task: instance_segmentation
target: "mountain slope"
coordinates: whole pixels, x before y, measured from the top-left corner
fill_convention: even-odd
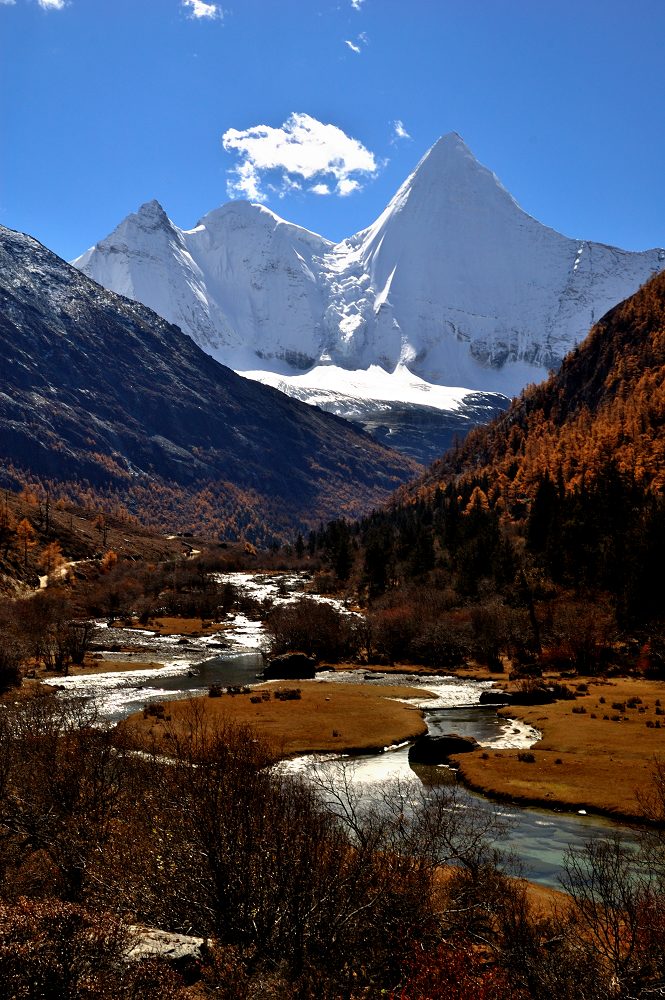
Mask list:
[[[232,357],[239,369],[245,360],[277,357],[287,365],[302,369],[314,363],[324,346],[321,316],[324,308],[315,259],[330,248],[328,241],[284,221],[264,207],[243,202],[231,202],[205,216],[192,231],[184,231],[175,226],[155,200],[127,217],[110,236],[72,263],[106,287],[148,305],[191,336],[203,349],[227,365]]]
[[[524,213],[491,172],[478,163],[459,136],[451,133],[434,144],[373,226],[336,245],[283,220],[262,206],[234,201],[208,214],[192,231],[179,230],[154,201],[130,216],[108,237],[74,263],[105,286],[144,302],[189,333],[205,350],[237,371],[271,382],[277,374],[281,390],[309,400],[298,374],[306,370],[312,394],[329,387],[328,366],[355,373],[378,366],[394,377],[392,402],[403,402],[402,374],[406,370],[426,383],[419,404],[432,408],[426,392],[430,384],[511,395],[545,376],[585,334],[593,322],[665,266],[663,249],[634,253],[560,235]],[[372,409],[370,423],[380,420],[381,409],[371,394],[362,397]],[[350,417],[354,408],[341,398],[329,406]],[[339,385],[340,397],[352,395]],[[490,404],[503,405],[499,395]]]
[[[159,509],[160,489],[184,527],[197,522],[196,506],[205,508],[197,523],[221,531],[223,522],[264,535],[370,507],[414,473],[415,464],[385,449],[347,423],[238,376],[206,355],[187,337],[146,308],[106,291],[29,237],[0,228],[0,354],[4,362],[0,422],[3,459],[26,473],[73,482],[82,480],[125,499],[129,506]]]
[[[611,466],[638,490],[660,493],[665,486],[665,273],[660,273],[628,299],[609,311],[591,331],[587,339],[564,360],[560,370],[541,385],[529,387],[511,406],[509,411],[486,427],[474,429],[462,445],[436,462],[419,482],[405,491],[409,495],[432,491],[437,485],[450,482],[484,482],[492,495],[506,509],[531,497],[545,475],[568,491],[589,486]]]

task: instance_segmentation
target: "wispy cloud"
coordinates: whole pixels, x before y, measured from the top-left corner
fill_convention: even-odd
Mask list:
[[[15,5],[16,0],[0,0],[0,5]]]
[[[182,0],[183,7],[190,10],[189,17],[193,19],[221,19],[224,13],[217,3],[204,2],[204,0]]]
[[[42,9],[47,10],[62,10],[65,6],[65,0],[38,0],[39,5]]]
[[[356,54],[360,54],[363,46],[368,45],[368,37],[366,33],[362,32],[357,37],[356,41],[345,40],[345,44]]]
[[[361,7],[364,2],[364,0],[351,0],[351,5],[354,10],[359,11],[360,11]]]
[[[230,173],[227,190],[230,197],[242,197],[261,202],[267,200],[266,190],[282,197],[290,191],[302,189],[304,183],[309,191],[320,196],[335,193],[340,196],[346,196],[361,189],[363,181],[376,173],[378,166],[374,154],[361,143],[333,124],[325,124],[304,113],[292,113],[279,129],[262,124],[243,131],[228,129],[222,137],[223,148],[228,152],[237,154],[240,160]]]
[[[410,139],[411,137],[400,119],[392,121],[392,126],[393,132],[390,140],[393,144],[400,140]]]

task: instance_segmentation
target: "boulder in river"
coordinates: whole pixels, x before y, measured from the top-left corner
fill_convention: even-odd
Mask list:
[[[471,752],[479,748],[480,744],[474,738],[453,733],[439,736],[426,735],[420,738],[409,748],[409,763],[436,764],[448,764],[449,757],[456,754]]]
[[[301,652],[290,652],[276,656],[268,663],[263,672],[265,680],[284,679],[307,679],[315,677],[316,659]]]
[[[480,695],[479,702],[482,705],[505,705],[513,702],[513,697],[510,693],[496,689],[483,691]]]
[[[552,689],[542,686],[535,685],[513,692],[511,700],[511,704],[526,706],[550,704],[557,700],[556,696]]]

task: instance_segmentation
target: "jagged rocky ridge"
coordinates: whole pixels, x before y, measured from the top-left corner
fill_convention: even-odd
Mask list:
[[[205,354],[190,338],[145,307],[107,291],[29,237],[0,228],[0,353],[4,378],[0,398],[0,439],[7,480],[9,465],[28,473],[60,481],[87,482],[95,489],[110,490],[134,507],[140,488],[145,503],[161,488],[191,516],[192,501],[202,490],[224,498],[227,508],[251,508],[265,538],[300,525],[365,509],[387,497],[397,484],[413,476],[415,464],[382,446],[345,421],[298,402],[273,389],[240,377]]]
[[[179,230],[157,202],[149,202],[73,263],[105,286],[147,304],[189,334],[206,351],[236,370],[374,428],[388,414],[388,431],[399,432],[404,413],[413,414],[421,407],[455,417],[462,429],[478,421],[469,391],[488,393],[480,402],[491,409],[507,404],[505,398],[547,375],[605,312],[665,266],[665,250],[658,249],[637,253],[559,235],[525,213],[490,171],[480,164],[454,132],[434,144],[373,226],[336,245],[282,219],[263,206],[233,201],[207,214],[192,231]],[[404,387],[414,376],[423,383],[419,395]],[[380,372],[378,382],[367,376],[359,387],[358,373]],[[391,389],[387,393],[384,373],[391,375]]]

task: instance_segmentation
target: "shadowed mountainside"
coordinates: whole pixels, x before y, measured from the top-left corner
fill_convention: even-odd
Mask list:
[[[416,464],[384,448],[342,420],[286,398],[283,394],[239,377],[206,355],[186,336],[145,307],[108,292],[29,237],[0,228],[0,354],[3,366],[3,390],[0,400],[0,428],[6,481],[37,477],[113,495],[151,522],[248,534],[260,540],[326,517],[357,513],[384,500],[395,487],[418,471]]]

